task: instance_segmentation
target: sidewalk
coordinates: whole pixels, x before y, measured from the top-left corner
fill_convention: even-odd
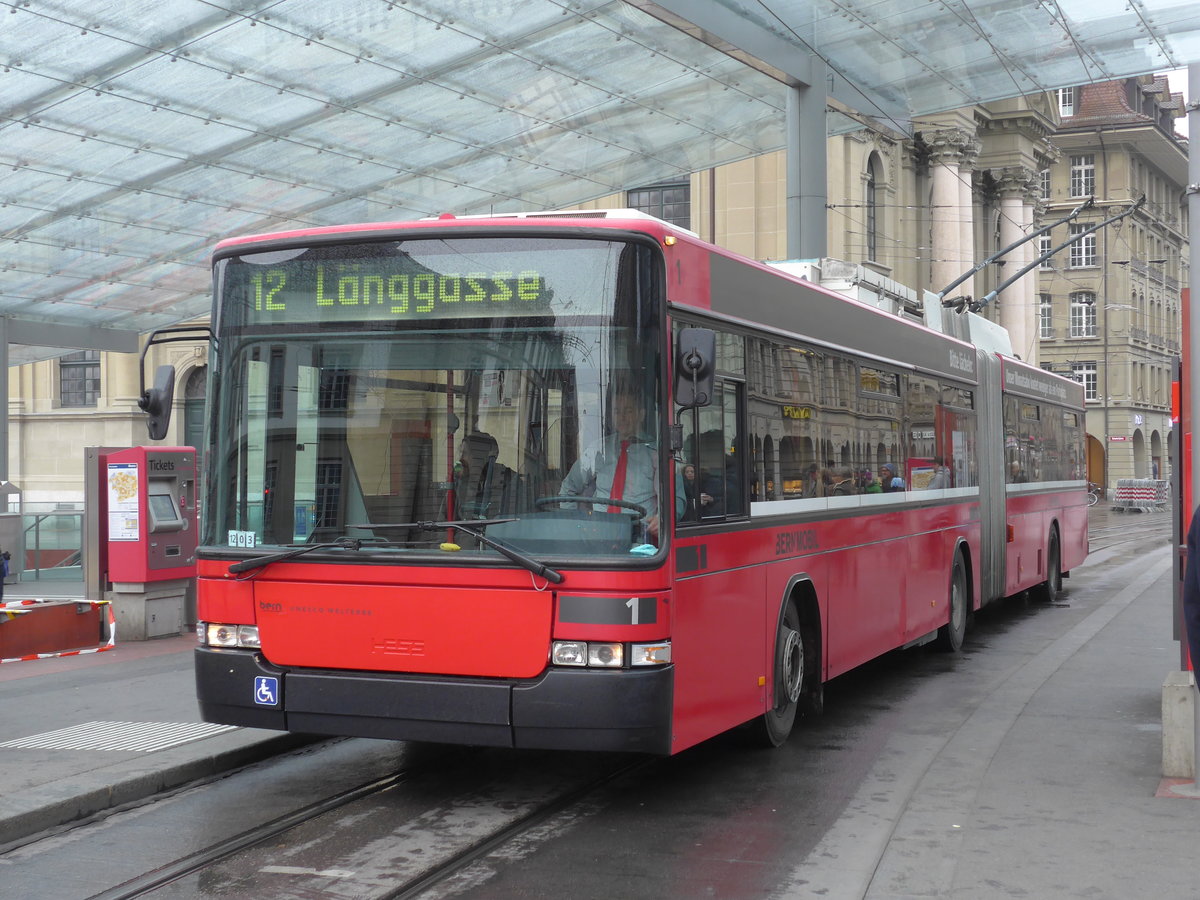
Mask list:
[[[1200,896],[1195,844],[1200,828],[1200,805],[1193,790],[1162,776],[1162,679],[1178,665],[1179,649],[1171,634],[1171,548],[1164,539],[1150,549],[1143,540],[1135,552],[1113,543],[1098,548],[1074,574],[1061,603],[1006,627],[1020,633],[1028,654],[990,648],[973,659],[972,673],[991,669],[989,686],[965,720],[947,714],[943,728],[923,704],[939,700],[936,690],[917,695],[910,718],[901,717],[844,811],[775,896],[793,898],[820,896],[891,900],[924,897],[1006,900],[1015,897],[1164,898],[1190,900]],[[1121,529],[1123,514],[1101,509],[1091,517],[1092,531]],[[1073,624],[1062,630],[1036,628],[1041,619],[1051,620],[1058,608]]]
[[[188,634],[142,642],[121,642],[119,630],[116,645],[110,650],[69,657],[36,659],[0,664],[0,850],[32,835],[311,742],[314,738],[264,730],[212,725],[201,722],[195,698],[192,661],[195,636]],[[6,585],[5,602],[26,598],[83,599],[80,583],[52,583]]]

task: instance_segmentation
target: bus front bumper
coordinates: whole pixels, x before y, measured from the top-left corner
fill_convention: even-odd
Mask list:
[[[521,748],[671,753],[673,666],[615,670],[551,668],[532,680],[489,679],[309,669],[281,669],[270,664],[255,650],[196,648],[195,673],[200,710],[205,721],[291,732]]]

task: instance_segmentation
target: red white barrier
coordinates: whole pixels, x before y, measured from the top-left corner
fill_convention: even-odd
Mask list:
[[[107,601],[87,601],[71,600],[75,603],[88,603],[94,609],[100,606],[108,606],[107,615],[109,630],[109,637],[107,643],[98,647],[52,652],[44,652],[9,658],[0,658],[0,664],[38,659],[75,656],[101,652],[114,649],[116,640],[116,623],[111,603]],[[61,600],[32,599],[23,599],[15,601],[0,602],[0,616],[6,615],[10,619],[31,611],[37,604],[52,603],[61,603]]]
[[[1151,512],[1163,510],[1169,498],[1169,482],[1159,479],[1119,479],[1112,499],[1111,508],[1117,511],[1132,510]]]

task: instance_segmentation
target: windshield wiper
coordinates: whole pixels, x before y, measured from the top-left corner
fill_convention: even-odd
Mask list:
[[[264,567],[273,563],[293,558],[319,549],[340,548],[359,550],[364,543],[374,543],[372,539],[341,537],[334,541],[321,543],[307,544],[284,551],[273,553],[232,564],[227,571],[231,573],[239,573]]]
[[[552,583],[559,584],[565,579],[562,573],[520,552],[505,544],[487,536],[478,529],[490,525],[518,521],[514,518],[479,519],[477,520],[436,522],[432,521],[421,521],[406,523],[376,524],[372,523],[346,525],[351,528],[372,529],[411,529],[430,530],[453,529],[463,531],[485,545],[494,549],[510,560]]]

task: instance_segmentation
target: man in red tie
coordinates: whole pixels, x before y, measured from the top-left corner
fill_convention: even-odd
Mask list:
[[[657,541],[659,529],[658,460],[656,451],[640,434],[643,423],[643,409],[636,395],[621,393],[614,398],[612,408],[612,433],[585,449],[562,482],[560,494],[618,499],[635,504],[647,511],[643,521],[650,540]],[[636,511],[624,506],[614,504],[607,507],[608,511],[636,515]]]

